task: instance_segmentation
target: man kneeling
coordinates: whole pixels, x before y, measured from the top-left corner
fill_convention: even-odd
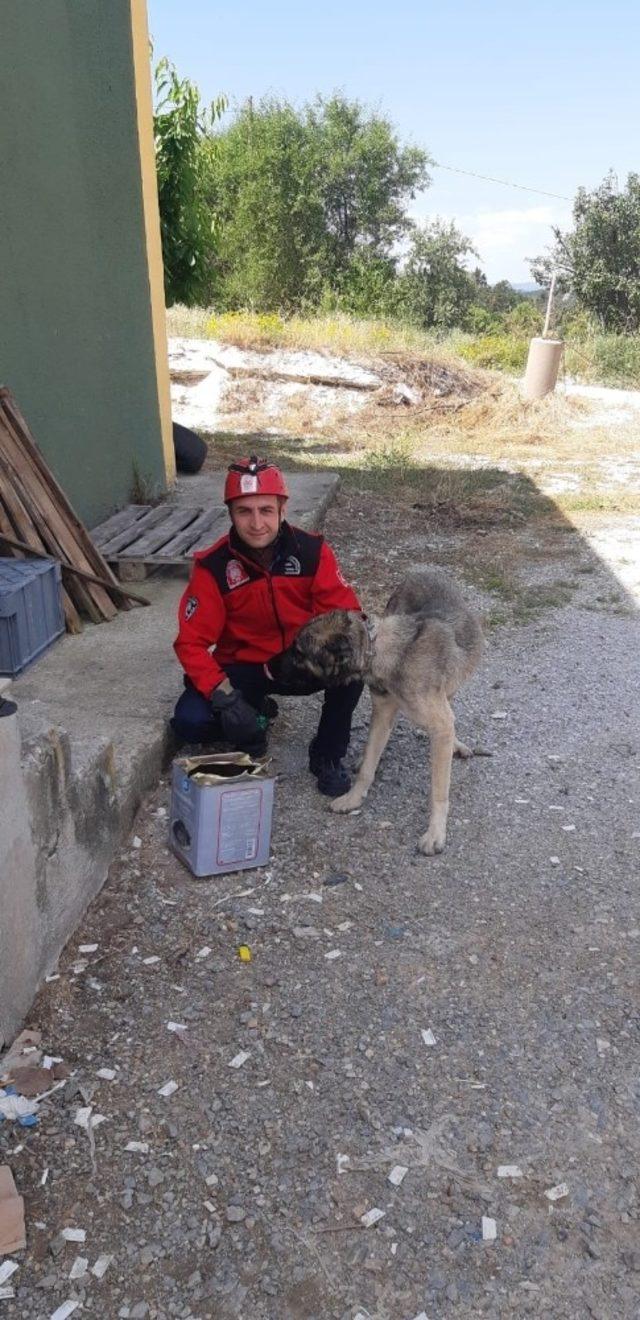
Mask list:
[[[273,679],[268,665],[289,648],[300,628],[313,617],[337,609],[362,611],[355,592],[342,578],[334,552],[321,536],[291,526],[283,517],[289,493],[281,470],[267,460],[252,457],[231,465],[227,474],[224,495],[232,525],[228,533],[209,548],[196,553],[193,571],[179,608],[179,632],[174,647],[185,674],[185,689],[176,706],[171,726],[184,742],[206,744],[222,739],[236,749],[261,754],[266,750],[265,724],[278,711],[269,694],[302,695]],[[309,765],[321,793],[333,797],[347,793],[351,781],[341,762],[348,748],[353,712],[363,689],[360,681],[326,689],[318,730],[309,747]],[[320,690],[323,684],[310,681],[303,691],[309,693]]]

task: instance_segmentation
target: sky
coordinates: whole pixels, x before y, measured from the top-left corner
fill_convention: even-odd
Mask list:
[[[156,57],[167,55],[180,74],[195,81],[206,101],[223,92],[234,103],[271,94],[301,104],[317,95],[340,91],[390,118],[403,142],[420,145],[437,163],[559,195],[545,196],[432,167],[431,184],[409,207],[416,220],[451,219],[473,241],[488,281],[528,282],[531,278],[527,259],[537,256],[552,242],[551,225],[569,226],[572,200],[578,187],[594,188],[612,169],[622,186],[629,172],[639,169],[640,82],[637,59],[640,16],[638,0],[560,0],[523,4],[513,0],[459,0],[454,8],[442,0],[322,0],[317,6],[286,0],[237,0],[223,5],[207,0],[148,0],[149,27]]]

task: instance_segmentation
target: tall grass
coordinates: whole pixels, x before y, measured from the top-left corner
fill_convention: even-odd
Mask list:
[[[445,359],[451,356],[451,350],[446,342],[433,331],[422,330],[409,324],[375,319],[359,319],[343,313],[316,317],[293,316],[285,318],[275,313],[229,312],[219,314],[207,309],[174,306],[167,311],[168,334],[174,336],[210,338],[248,348],[264,349],[277,347],[331,351],[338,353],[364,355],[378,355],[385,352],[414,352]]]
[[[529,340],[528,332],[472,334],[459,330],[444,332],[420,329],[409,324],[375,319],[359,319],[345,314],[311,317],[293,316],[287,319],[275,313],[260,314],[247,311],[220,313],[204,308],[188,308],[177,305],[167,311],[168,332],[171,336],[209,338],[246,348],[263,349],[278,347],[324,351],[364,357],[390,353],[414,353],[445,362],[461,359],[474,366],[520,376],[525,366]],[[563,369],[576,380],[626,388],[640,388],[640,335],[620,335],[600,333],[582,328],[579,334],[567,333]]]

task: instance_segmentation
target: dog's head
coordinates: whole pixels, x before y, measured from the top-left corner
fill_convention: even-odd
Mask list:
[[[369,642],[366,624],[360,616],[352,611],[336,610],[314,618],[302,627],[288,651],[284,655],[274,676],[278,681],[294,687],[305,681],[310,682],[317,688],[338,686],[363,679],[369,655]]]

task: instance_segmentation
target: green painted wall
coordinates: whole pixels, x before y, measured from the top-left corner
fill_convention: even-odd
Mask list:
[[[135,469],[152,492],[164,490],[165,481],[141,184],[129,0],[9,0],[3,6],[0,58],[0,382],[12,388],[40,447],[80,515],[92,526],[131,497]]]

